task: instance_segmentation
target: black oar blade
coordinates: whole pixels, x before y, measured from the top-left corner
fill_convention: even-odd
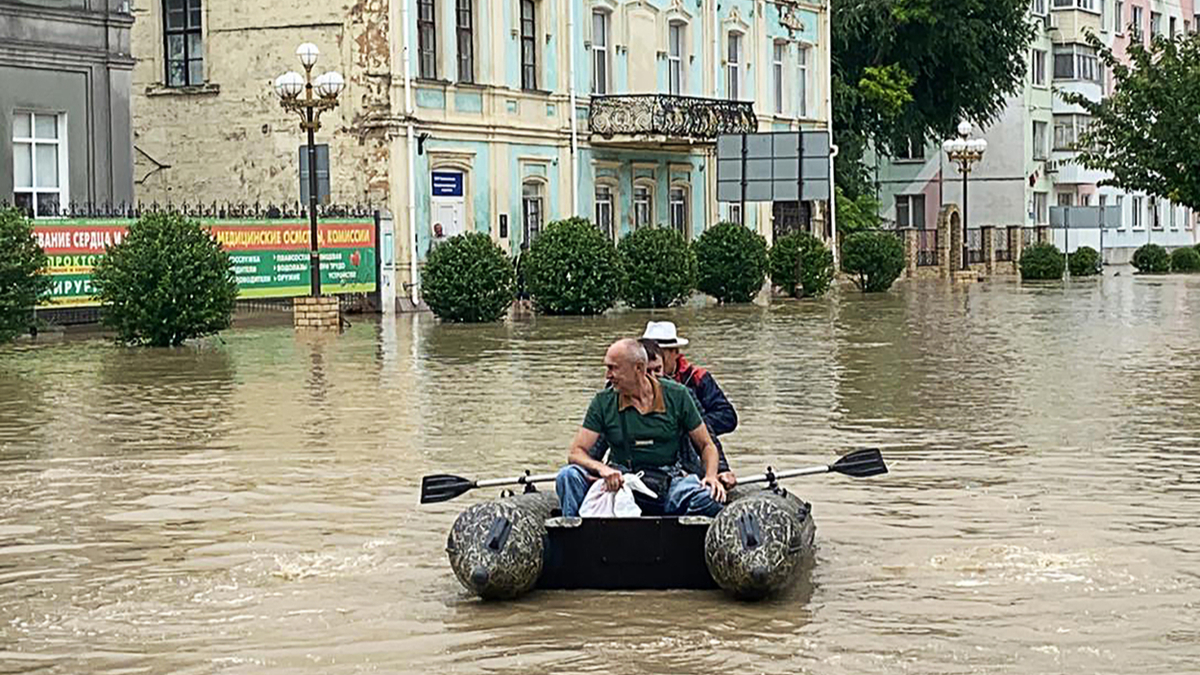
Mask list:
[[[831,466],[830,470],[856,478],[867,477],[883,474],[888,471],[879,449],[867,449],[850,453],[844,456]]]
[[[420,504],[435,503],[451,500],[475,487],[475,483],[469,479],[452,475],[430,475],[422,478],[422,485],[420,499]]]

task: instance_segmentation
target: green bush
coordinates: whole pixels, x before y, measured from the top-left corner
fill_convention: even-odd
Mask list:
[[[1186,247],[1174,250],[1171,254],[1171,267],[1173,271],[1190,273],[1200,271],[1200,254],[1193,247]]]
[[[886,292],[905,269],[905,253],[903,244],[894,232],[875,230],[854,233],[845,239],[842,248],[842,270],[857,277],[855,282],[863,292]]]
[[[436,247],[430,254],[421,278],[422,297],[435,315],[445,321],[468,323],[492,322],[504,316],[512,302],[514,291],[514,267],[508,256],[486,235],[475,231],[453,237]]]
[[[1170,256],[1164,247],[1156,244],[1149,243],[1142,246],[1134,253],[1131,262],[1140,274],[1164,274],[1170,272],[1171,266]]]
[[[33,308],[48,295],[53,281],[43,272],[48,262],[47,257],[33,234],[33,224],[19,208],[0,209],[0,342],[7,341],[31,328],[34,320]]]
[[[579,217],[550,223],[531,245],[522,262],[522,270],[536,310],[541,313],[553,315],[578,315],[599,314],[609,309],[616,303],[623,281],[623,272],[616,248],[610,239],[588,220]]]
[[[1041,242],[1024,249],[1019,262],[1021,278],[1025,280],[1057,280],[1062,279],[1066,266],[1063,253],[1053,244],[1046,242]]]
[[[683,235],[673,228],[643,228],[630,233],[621,240],[618,250],[625,275],[625,284],[622,296],[626,303],[635,308],[663,308],[681,304],[689,298],[696,288],[697,268],[696,255]]]
[[[134,223],[120,243],[110,247],[93,271],[93,285],[103,306],[103,322],[116,331],[120,340],[132,344],[145,343],[154,346],[176,346],[189,339],[219,332],[231,325],[238,290],[229,255],[200,223],[178,214],[149,214]]]
[[[752,301],[762,288],[768,266],[768,259],[766,241],[762,236],[742,225],[731,222],[722,222],[706,230],[694,244],[698,266],[697,286],[699,290],[713,297],[720,303],[744,303]]]
[[[820,240],[808,233],[792,233],[775,242],[770,251],[770,276],[773,284],[781,287],[792,297],[817,296],[827,291],[832,281],[834,273],[832,252]],[[800,260],[800,280],[797,279],[797,264]]]
[[[1068,265],[1071,276],[1076,277],[1090,276],[1099,274],[1101,270],[1101,261],[1100,254],[1094,249],[1090,247],[1084,246],[1079,248],[1068,256]]]

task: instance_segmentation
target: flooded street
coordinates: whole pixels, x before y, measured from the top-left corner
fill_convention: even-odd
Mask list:
[[[122,349],[99,337],[2,348],[0,361],[0,673],[387,673],[690,672],[859,674],[868,673],[1195,673],[1200,653],[1200,277],[1133,278],[1127,271],[1117,278],[1041,286],[999,281],[962,288],[914,281],[872,298],[844,289],[818,301],[725,308],[700,304],[666,313],[621,312],[593,319],[525,317],[493,326],[442,326],[425,314],[383,323],[361,316],[343,336],[298,336],[289,325],[241,328],[180,350]],[[496,492],[476,491],[449,503],[418,507],[419,479],[426,472],[495,477],[554,471],[603,377],[603,349],[615,337],[637,335],[650,317],[678,322],[690,360],[711,370],[741,414],[739,429],[724,439],[733,466],[743,474],[828,463],[840,452],[869,445],[883,448],[892,473],[862,480],[830,475],[791,480],[786,486],[813,503],[818,545],[814,567],[789,597],[763,604],[737,603],[716,592],[619,593],[537,592],[516,603],[486,604],[466,596],[446,564],[445,537],[458,511]]]

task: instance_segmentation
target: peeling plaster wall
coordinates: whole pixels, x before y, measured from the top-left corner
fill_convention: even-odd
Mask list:
[[[316,3],[297,0],[213,0],[203,4],[203,33],[206,82],[198,88],[166,88],[161,3],[138,3],[132,41],[136,64],[133,77],[136,198],[145,201],[296,202],[299,198],[299,147],[307,141],[296,114],[283,111],[271,87],[274,78],[288,70],[302,70],[294,51],[299,43],[314,42],[322,51],[313,75],[337,69],[348,81],[337,108],[322,115],[316,142],[330,145],[331,191],[334,203],[370,203],[387,208],[391,196],[389,188],[392,48],[389,42],[390,0],[359,0],[351,4]]]

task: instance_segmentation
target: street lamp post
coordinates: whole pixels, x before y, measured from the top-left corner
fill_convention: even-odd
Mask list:
[[[278,77],[273,84],[283,109],[299,113],[301,120],[301,129],[307,132],[307,154],[309,189],[310,251],[311,295],[316,298],[321,294],[318,227],[317,218],[318,190],[315,132],[320,129],[319,119],[322,112],[336,107],[338,97],[345,87],[345,81],[339,73],[332,71],[327,72],[313,79],[311,71],[319,56],[319,50],[315,44],[305,43],[297,48],[296,53],[304,68],[304,74],[290,71]]]
[[[969,270],[969,245],[967,239],[968,177],[973,165],[982,159],[988,145],[985,139],[967,139],[972,130],[971,122],[961,121],[957,128],[959,138],[946,140],[942,146],[950,161],[959,165],[963,183],[962,226],[962,270]]]

